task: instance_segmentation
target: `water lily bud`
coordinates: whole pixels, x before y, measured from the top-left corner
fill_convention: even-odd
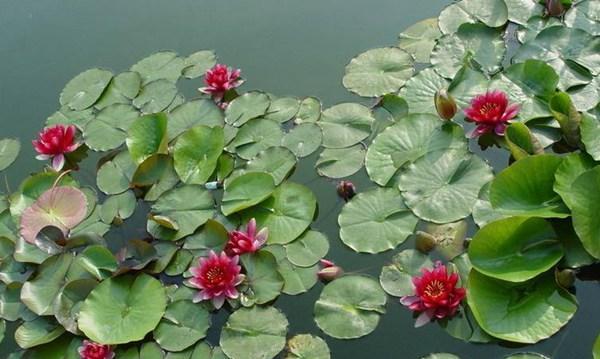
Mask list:
[[[453,97],[448,93],[446,89],[441,89],[436,92],[434,99],[436,109],[438,114],[442,119],[447,120],[451,120],[455,115],[457,111],[457,105]]]
[[[546,0],[546,6],[545,4],[547,14],[550,16],[557,17],[561,16],[564,13],[565,9],[564,5],[563,5],[561,0]]]
[[[556,270],[555,275],[556,280],[559,285],[564,288],[569,288],[573,287],[576,278],[574,270],[570,269],[566,269]]]
[[[335,264],[335,263],[326,259],[322,259],[320,262],[322,268],[317,274],[320,280],[324,282],[329,282],[343,275],[343,269]]]
[[[436,246],[436,241],[435,237],[428,233],[420,231],[419,230],[416,234],[416,240],[415,245],[416,249],[425,254],[426,254],[432,251]]]
[[[343,180],[338,183],[337,187],[337,191],[338,195],[346,201],[346,202],[356,195],[356,189],[353,183],[349,181],[345,181]]]

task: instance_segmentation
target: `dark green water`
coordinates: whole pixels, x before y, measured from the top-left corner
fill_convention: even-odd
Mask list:
[[[221,62],[241,68],[247,82],[243,90],[260,89],[280,95],[318,96],[326,107],[340,102],[357,100],[341,86],[344,65],[355,55],[370,48],[394,44],[398,32],[419,20],[437,15],[450,0],[315,0],[133,1],[46,1],[0,0],[0,79],[1,137],[20,137],[24,148],[16,164],[7,171],[9,185],[13,190],[25,175],[41,168],[28,144],[47,116],[58,108],[58,95],[66,82],[81,71],[96,66],[122,71],[145,56],[158,50],[171,49],[185,55],[200,49],[215,49]],[[473,345],[451,338],[435,324],[414,330],[411,314],[392,298],[377,330],[368,336],[357,340],[341,341],[324,336],[332,351],[333,358],[418,358],[432,352],[451,352],[465,359],[493,359],[521,351],[536,351],[557,359],[590,359],[592,343],[600,329],[599,285],[588,281],[577,288],[580,307],[573,320],[553,338],[531,347],[511,348],[494,345]],[[342,205],[335,194],[334,183],[317,177],[311,163],[303,162],[296,171],[293,180],[309,184],[319,199],[319,217],[315,226],[329,235],[331,243],[330,257],[349,271],[378,276],[381,267],[393,253],[378,255],[359,255],[344,247],[338,239],[337,216]],[[320,333],[312,318],[312,308],[323,286],[317,285],[307,294],[297,297],[283,297],[277,303],[286,313],[290,322],[290,333]],[[371,185],[363,172],[353,178],[360,191]],[[504,157],[487,156],[495,166],[506,161]],[[6,341],[0,345],[0,359],[6,356]],[[208,338],[213,341],[219,336],[216,329]],[[186,83],[190,91],[200,84]]]

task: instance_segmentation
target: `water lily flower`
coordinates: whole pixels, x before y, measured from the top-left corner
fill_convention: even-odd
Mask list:
[[[253,217],[248,223],[246,227],[246,231],[235,230],[228,233],[229,239],[225,247],[225,251],[229,256],[240,255],[247,253],[254,253],[264,245],[268,237],[268,228],[263,228],[256,234],[256,221]]]
[[[202,93],[210,94],[217,103],[221,102],[226,92],[232,89],[239,87],[244,81],[240,78],[241,70],[232,68],[222,64],[217,64],[205,73],[204,81],[206,86],[198,89]]]
[[[221,308],[226,298],[234,299],[238,298],[239,294],[236,288],[244,279],[244,275],[240,273],[241,269],[238,256],[229,257],[224,251],[219,256],[212,250],[208,257],[200,258],[198,265],[189,269],[193,277],[189,281],[190,285],[200,290],[192,300],[196,303],[205,300],[211,300],[216,309]]]
[[[437,261],[433,270],[422,269],[422,276],[416,276],[412,279],[415,289],[415,294],[410,296],[403,296],[399,301],[411,310],[420,313],[415,322],[415,327],[419,327],[424,325],[435,319],[442,319],[448,317],[452,317],[457,311],[461,302],[464,298],[466,294],[466,289],[457,287],[458,275],[455,273],[449,274],[446,267],[442,263]]]
[[[335,263],[329,260],[325,259],[321,259],[320,264],[322,268],[317,274],[320,280],[325,282],[329,282],[343,275],[343,269],[335,264]]]
[[[489,91],[484,94],[476,96],[471,102],[470,107],[464,110],[467,122],[475,122],[477,126],[473,132],[471,137],[477,137],[487,133],[494,133],[498,135],[504,135],[505,130],[509,121],[515,117],[518,113],[520,108],[518,104],[510,104],[507,95],[503,92],[499,90]]]
[[[435,93],[434,100],[436,110],[438,114],[442,119],[447,120],[451,120],[455,115],[457,111],[457,105],[454,99],[448,92],[446,89],[440,89]]]
[[[116,356],[109,345],[104,345],[93,342],[88,340],[84,340],[82,345],[77,349],[81,359],[112,359]]]
[[[38,139],[31,141],[35,150],[40,154],[35,157],[39,160],[52,160],[52,168],[59,172],[63,168],[65,161],[65,154],[75,151],[80,145],[80,144],[75,141],[75,126],[71,125],[59,125],[61,124],[46,128],[38,134]]]
[[[346,202],[355,196],[356,192],[356,189],[353,183],[349,181],[348,181],[343,180],[338,183],[337,187],[337,191],[338,195],[346,201]]]

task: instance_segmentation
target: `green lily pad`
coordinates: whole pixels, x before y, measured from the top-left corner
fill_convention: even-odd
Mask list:
[[[446,150],[466,148],[466,139],[462,130],[459,126],[449,123],[445,123],[435,116],[426,114],[413,114],[402,118],[398,123],[389,127],[376,137],[367,152],[365,163],[370,178],[379,185],[385,186],[394,178],[399,169],[411,162],[415,161],[428,153]]]
[[[113,76],[110,71],[95,68],[83,72],[78,75],[67,83],[60,95],[60,105],[67,106],[73,110],[79,111],[84,110],[92,106],[100,97],[110,82]]]
[[[251,306],[255,304],[265,304],[275,299],[280,295],[283,288],[284,282],[283,278],[277,270],[277,262],[275,257],[270,253],[266,251],[260,251],[255,253],[242,255],[241,262],[246,272],[246,279],[249,289],[241,294],[241,301],[244,306]]]
[[[179,137],[174,147],[174,166],[175,170],[183,182],[189,184],[203,184],[210,178],[216,167],[218,159],[222,152],[224,145],[224,140],[223,129],[220,127],[209,127],[200,125],[186,131]]]
[[[186,238],[183,248],[193,250],[197,253],[199,252],[201,256],[207,256],[210,250],[217,252],[221,252],[224,248],[228,240],[228,231],[221,223],[210,218],[204,225],[202,229],[198,231],[194,234]]]
[[[534,216],[548,218],[565,218],[569,216],[568,209],[553,189],[555,174],[563,159],[560,157],[548,154],[541,154],[527,157],[515,162],[509,167],[500,172],[492,183],[490,189],[490,201],[494,209],[505,215],[513,215]],[[536,176],[530,176],[533,172]]]
[[[581,140],[585,146],[586,152],[592,156],[596,160],[600,160],[600,140],[597,138],[600,133],[600,121],[592,116],[586,115],[581,116],[580,132],[581,136]]]
[[[177,93],[177,89],[174,83],[168,80],[161,79],[146,84],[142,87],[138,95],[133,101],[133,105],[139,109],[142,113],[147,114],[157,113],[166,109],[175,100]]]
[[[210,313],[200,305],[187,300],[181,300],[169,304],[163,318],[154,330],[153,335],[157,343],[164,349],[170,351],[181,351],[187,349],[206,336],[207,331],[210,326]]]
[[[413,60],[411,55],[404,50],[396,47],[386,47],[382,48],[372,49],[362,53],[352,59],[346,67],[343,79],[343,85],[349,90],[361,96],[368,97],[374,97],[398,91],[413,74]]]
[[[430,59],[430,55],[435,45],[436,41],[442,34],[438,26],[438,19],[436,17],[420,21],[409,27],[401,33],[399,35],[398,47],[410,53],[418,63],[428,63]]]
[[[299,125],[294,127],[287,133],[286,133],[282,139],[282,145],[292,151],[299,158],[305,157],[311,154],[317,150],[321,144],[323,135],[320,127],[313,123],[302,123]]]
[[[139,117],[138,111],[130,105],[126,104],[114,104],[104,108],[97,114],[95,119],[87,123],[83,131],[84,141],[89,148],[95,151],[107,151],[117,148],[124,143],[127,135],[126,132],[134,121]]]
[[[394,248],[406,240],[413,232],[418,220],[406,206],[397,190],[392,188],[377,188],[358,194],[343,207],[338,219],[341,240],[348,246],[357,252],[378,253]]]
[[[288,327],[288,322],[285,316],[277,309],[273,307],[261,307],[255,306],[251,308],[241,308],[232,314],[223,328],[220,340],[220,345],[224,353],[231,359],[260,359],[273,358],[284,349],[286,341],[286,335]]]
[[[597,240],[600,233],[600,224],[597,220],[598,207],[600,203],[597,200],[597,191],[593,189],[600,181],[600,167],[596,166],[595,168],[586,172],[581,175],[572,183],[568,196],[572,211],[573,223],[575,230],[587,252],[596,258],[600,258],[600,245]]]
[[[108,86],[100,98],[95,104],[94,107],[101,110],[106,107],[117,104],[130,104],[132,99],[136,97],[140,90],[141,82],[141,76],[136,72],[131,72],[129,71],[121,73],[113,78]]]
[[[563,255],[562,245],[552,227],[548,222],[540,218],[512,217],[493,222],[480,229],[475,235],[469,246],[469,257],[474,268],[488,276],[512,282],[521,282],[526,281],[548,270],[558,263]]]
[[[273,177],[274,183],[277,186],[287,178],[293,170],[297,163],[297,159],[291,151],[284,147],[275,146],[262,151],[254,158],[250,160],[242,167],[234,171],[226,180],[230,181],[242,174],[253,172],[261,172],[268,173]]]
[[[96,280],[87,278],[89,279],[79,279],[67,283],[56,298],[54,305],[54,311],[57,321],[68,331],[77,335],[81,335],[81,333],[78,329],[77,324],[77,319],[81,305],[90,292],[94,289],[97,284]]]
[[[593,347],[593,355],[594,359],[596,359],[600,358],[600,335],[599,335],[594,342]]]
[[[584,1],[579,1],[567,11],[564,17],[565,26],[581,29],[595,36],[600,36],[600,6],[596,1],[590,0],[582,0]]]
[[[312,97],[307,97],[302,100],[300,104],[299,110],[296,116],[295,122],[300,123],[312,122],[312,123],[316,122],[320,119],[321,115],[321,109],[322,105],[319,99]]]
[[[232,142],[228,144],[228,150],[235,153],[242,158],[247,160],[253,158],[260,152],[272,146],[279,146],[282,140],[283,134],[279,123],[272,120],[264,119],[255,119],[249,121],[240,128]]]
[[[87,247],[76,259],[79,265],[89,272],[99,280],[105,279],[113,274],[118,268],[118,264],[116,259],[109,249],[101,245],[93,245]]]
[[[553,188],[555,192],[559,194],[567,206],[571,209],[578,204],[571,198],[572,186],[575,181],[579,176],[595,167],[597,163],[592,157],[584,153],[571,153],[563,158],[562,162],[557,169],[555,173],[555,182]]]
[[[253,207],[241,213],[244,223],[252,218],[256,218],[258,228],[267,227],[269,231],[268,244],[286,244],[291,242],[302,234],[309,226],[312,222],[314,217],[317,205],[316,198],[310,189],[303,185],[286,181],[273,191],[272,195],[264,201]]]
[[[342,103],[329,108],[323,111],[321,118],[317,123],[321,128],[323,132],[323,146],[329,148],[345,148],[356,144],[365,139],[369,136],[372,124],[374,120],[370,109],[363,105],[352,103]]]
[[[187,130],[200,125],[211,127],[217,126],[222,127],[224,123],[224,114],[212,100],[204,99],[198,99],[192,101],[186,102],[172,109],[168,115],[168,121],[167,125],[168,129],[169,140],[172,140]]]
[[[439,20],[439,27],[444,34],[449,34],[457,31],[461,24],[466,23],[472,23],[481,22],[488,26],[493,28],[502,26],[508,21],[508,10],[507,6],[503,0],[462,0],[447,7],[440,13]]]
[[[446,35],[439,39],[431,54],[431,62],[438,73],[449,79],[453,79],[463,65],[466,56],[470,56],[472,61],[476,62],[482,70],[489,74],[497,73],[501,68],[501,64],[505,54],[506,48],[503,36],[504,32],[500,29],[487,27],[486,25],[479,23],[473,24],[467,23],[460,26],[455,34]]]
[[[473,154],[467,153],[462,150],[450,150],[442,153],[431,153],[408,165],[403,173],[399,177],[398,184],[406,204],[419,218],[437,223],[447,223],[456,221],[470,215],[482,187],[493,178],[492,170],[485,161]]]
[[[287,347],[288,352],[285,359],[330,359],[331,355],[327,343],[319,337],[308,334],[298,334],[288,340]]]
[[[107,224],[112,224],[115,219],[124,220],[130,217],[134,213],[137,202],[137,200],[133,191],[126,191],[126,192],[116,195],[108,197],[102,205],[100,209],[100,216],[103,222]]]
[[[264,118],[268,119],[273,120],[280,123],[284,123],[294,118],[298,111],[300,106],[300,102],[297,98],[289,97],[283,97],[274,99],[271,95],[271,103],[268,110],[264,116]]]
[[[349,339],[362,337],[372,332],[377,327],[381,315],[385,313],[386,295],[377,282],[370,278],[362,276],[346,276],[335,280],[326,286],[315,304],[314,314],[317,326],[327,334],[337,339]]]
[[[429,113],[437,115],[434,100],[435,93],[439,90],[447,88],[450,82],[437,73],[433,68],[429,67],[421,71],[407,81],[406,85],[400,90],[399,94],[408,104],[411,113]]]
[[[182,73],[185,78],[192,79],[197,78],[204,75],[206,71],[213,67],[216,63],[217,60],[214,51],[207,50],[203,50],[194,53],[185,58],[184,63],[184,67]]]
[[[256,91],[250,91],[236,98],[230,102],[225,112],[225,121],[229,124],[235,127],[240,127],[250,120],[260,117],[266,113],[271,103],[271,101],[268,95],[264,93]]]
[[[331,178],[341,178],[348,177],[359,171],[362,167],[364,162],[366,152],[364,147],[361,143],[350,147],[341,149],[333,148],[325,148],[320,154],[315,166],[319,175]]]
[[[192,234],[195,230],[209,219],[213,217],[215,210],[214,200],[210,192],[204,189],[204,187],[199,185],[185,185],[166,192],[157,200],[151,208],[151,215],[147,224],[147,231],[156,238],[167,240],[177,240]],[[162,216],[176,224],[176,229],[171,226],[165,226],[163,221],[153,219],[153,216]]]
[[[65,329],[52,318],[48,317],[39,317],[31,321],[25,322],[15,331],[15,341],[21,348],[26,349],[47,343],[48,343],[54,340],[64,333]]]
[[[282,292],[288,295],[297,295],[308,291],[318,282],[318,272],[320,269],[319,265],[314,265],[310,267],[299,267],[294,265],[285,258],[278,261],[278,271],[284,279],[284,285],[282,289]]]
[[[536,15],[540,15],[544,13],[544,6],[540,3],[534,0],[504,0],[508,9],[508,19],[513,22],[522,25],[526,25],[529,19]]]
[[[179,57],[175,52],[169,51],[160,51],[149,56],[139,61],[131,67],[131,71],[134,71],[140,74],[144,85],[156,80],[163,79],[174,83],[178,80],[185,65],[183,59]]]
[[[575,297],[557,285],[552,272],[522,283],[513,283],[491,278],[474,270],[469,274],[467,297],[468,303],[479,325],[489,334],[497,338],[518,343],[532,344],[552,336],[571,319],[577,309],[577,302]]]
[[[319,260],[325,257],[329,250],[329,242],[326,236],[322,233],[317,231],[309,230],[300,237],[285,246],[286,254],[287,259],[294,265],[302,267],[310,267],[318,263]]]
[[[433,267],[433,263],[427,255],[412,249],[407,249],[395,254],[390,265],[383,266],[379,279],[382,288],[390,295],[398,297],[410,295],[414,295],[414,286],[412,282],[413,277],[421,274],[421,270],[425,268],[429,269]]]
[[[9,284],[0,284],[0,317],[8,321],[15,321],[19,319],[29,319],[30,314],[32,314],[23,303],[20,298],[20,295],[22,284],[17,282]],[[5,268],[2,268],[3,273],[6,273]]]
[[[21,146],[20,145],[20,140],[16,139],[7,138],[0,140],[0,171],[2,171],[9,167],[16,159],[20,151]]]
[[[78,320],[79,328],[87,337],[96,342],[108,344],[121,344],[140,340],[156,327],[165,312],[167,301],[164,289],[159,281],[146,274],[141,274],[136,277],[130,276],[125,276],[110,278],[100,283],[90,294],[82,305]]]
[[[124,151],[117,154],[113,159],[102,164],[98,170],[97,175],[97,185],[100,190],[106,194],[111,195],[119,194],[124,192],[130,188],[130,182],[136,169],[136,165],[128,151]]]
[[[520,62],[530,59],[537,59],[543,61],[555,69],[557,73],[561,74],[559,81],[559,89],[566,90],[574,86],[584,85],[590,82],[593,77],[589,74],[598,75],[600,66],[600,59],[597,58],[597,49],[600,44],[600,38],[594,37],[585,31],[580,29],[574,29],[561,26],[555,26],[543,30],[537,35],[535,39],[521,46],[513,58],[513,62]]]
[[[164,113],[143,116],[138,118],[129,128],[126,141],[129,152],[134,161],[138,165],[154,154],[164,154],[168,153],[167,130],[167,118]]]
[[[71,265],[73,258],[71,254],[66,253],[56,256],[48,257],[37,269],[35,276],[23,284],[21,291],[21,301],[32,311],[38,315],[53,315],[53,304],[56,297],[65,283],[65,278]]]
[[[221,208],[223,215],[228,216],[231,214],[253,206],[261,202],[271,195],[275,188],[274,179],[270,174],[262,172],[247,173],[235,178],[228,183],[224,190]]]

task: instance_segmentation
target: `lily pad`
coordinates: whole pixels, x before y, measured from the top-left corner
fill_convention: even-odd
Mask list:
[[[15,331],[15,341],[21,348],[26,349],[47,343],[48,343],[54,340],[64,333],[65,329],[52,318],[48,317],[39,317],[31,321],[25,322]]]
[[[394,248],[406,240],[413,232],[418,220],[406,206],[397,190],[392,188],[377,188],[360,193],[344,206],[338,218],[340,229],[340,238],[345,244],[357,252],[378,253]]]
[[[429,113],[437,115],[437,112],[435,108],[434,98],[435,94],[438,90],[447,88],[450,82],[441,76],[431,66],[421,71],[407,81],[406,85],[400,90],[399,94],[408,104],[411,113]]]
[[[600,6],[596,1],[590,0],[582,0],[584,1],[579,1],[567,11],[564,17],[565,26],[581,29],[595,36],[600,36]]]
[[[148,115],[140,117],[130,126],[126,141],[129,152],[134,161],[138,165],[154,154],[164,154],[168,153],[167,128],[167,118],[165,114],[161,113],[158,114]]]
[[[593,189],[600,181],[600,167],[597,167],[584,173],[580,176],[572,183],[568,196],[572,211],[573,223],[575,230],[587,252],[596,258],[600,258],[600,244],[598,241],[600,234],[600,224],[597,220],[599,205],[597,191]]]
[[[287,133],[286,133],[282,139],[282,145],[292,151],[296,156],[300,158],[308,156],[318,149],[321,144],[323,135],[321,128],[317,125],[312,123],[302,123],[299,125],[294,127]]]
[[[286,244],[291,242],[302,234],[309,226],[313,220],[317,206],[316,198],[309,188],[303,185],[286,181],[273,191],[272,195],[264,201],[253,207],[241,213],[245,223],[251,218],[256,218],[257,224],[259,228],[267,227],[269,231],[268,244]]]
[[[424,63],[428,63],[430,59],[430,55],[435,45],[436,41],[442,34],[438,26],[438,19],[436,17],[420,21],[409,27],[401,33],[399,35],[398,47],[412,54],[416,62]]]
[[[161,79],[146,84],[141,89],[137,97],[133,101],[133,105],[139,109],[142,113],[149,114],[156,113],[165,110],[173,101],[176,97],[177,91],[175,84],[168,80]]]
[[[108,86],[100,98],[95,104],[94,107],[100,110],[108,106],[116,104],[130,104],[132,99],[136,97],[140,90],[141,82],[141,76],[136,72],[123,72],[113,78]]]
[[[223,131],[221,127],[196,126],[182,134],[178,139],[174,147],[174,166],[175,170],[183,182],[189,184],[203,184],[210,178],[216,167],[218,159],[222,152],[225,145]]]
[[[78,321],[80,330],[93,341],[108,344],[121,344],[140,340],[156,327],[165,312],[167,301],[164,289],[159,281],[146,274],[141,274],[135,277],[131,276],[125,276],[110,278],[100,283],[90,294],[82,305]],[[111,323],[107,327],[104,323]]]
[[[97,185],[100,190],[106,194],[111,195],[123,193],[130,188],[130,182],[136,169],[136,165],[133,160],[128,151],[122,151],[116,155],[113,159],[102,164],[98,170],[97,175]]]
[[[273,120],[280,123],[284,123],[294,118],[298,111],[300,106],[300,102],[297,98],[289,97],[283,97],[274,99],[271,95],[271,103],[266,114],[265,113],[264,118],[268,119]]]
[[[404,50],[396,47],[388,47],[369,50],[352,59],[346,67],[343,79],[343,85],[349,90],[361,96],[370,97],[380,96],[389,93],[398,91],[413,74],[413,60],[411,55]]]
[[[346,276],[335,280],[326,286],[315,304],[314,314],[317,326],[327,334],[337,339],[349,339],[362,337],[372,332],[377,327],[381,315],[385,313],[386,295],[377,282],[370,278],[362,276]]]
[[[217,60],[214,52],[209,50],[203,50],[194,53],[185,58],[184,63],[184,67],[182,73],[185,78],[192,79],[197,78],[205,74],[205,72],[211,68],[215,65]]]
[[[571,153],[563,158],[562,162],[555,172],[555,182],[553,188],[555,192],[559,194],[567,206],[571,209],[577,205],[576,200],[571,198],[572,186],[577,178],[584,173],[594,168],[597,164],[592,157],[585,153]]]
[[[521,282],[526,281],[548,270],[558,263],[563,255],[562,245],[552,227],[548,222],[540,218],[512,217],[493,222],[480,229],[475,235],[469,246],[469,257],[474,268],[488,276],[512,282]]]
[[[273,307],[261,307],[255,306],[251,308],[240,308],[230,316],[222,331],[220,341],[220,345],[224,353],[231,359],[262,359],[273,358],[284,349],[286,341],[286,335],[288,328],[288,322],[285,316],[277,309]]]
[[[183,59],[179,57],[175,52],[169,51],[160,51],[149,56],[139,61],[131,67],[131,71],[134,71],[140,74],[144,85],[156,80],[163,79],[174,83],[178,80],[185,65]]]
[[[569,216],[568,210],[558,194],[553,190],[555,174],[563,159],[560,157],[548,154],[541,154],[527,157],[517,161],[497,175],[490,188],[490,201],[494,209],[503,214],[510,215],[534,216],[548,218],[565,218]],[[533,172],[536,176],[530,176]]]
[[[319,99],[312,97],[307,97],[301,101],[298,113],[297,112],[295,122],[300,123],[312,122],[316,122],[320,119],[321,113],[321,109],[322,105]]]
[[[342,103],[329,108],[323,111],[321,119],[317,123],[321,128],[323,132],[323,146],[329,148],[344,148],[354,145],[367,138],[370,134],[371,126],[374,121],[371,111],[366,107],[362,105],[353,103]]]
[[[169,304],[163,318],[154,330],[153,335],[157,343],[164,349],[170,351],[181,351],[187,349],[206,336],[206,333],[210,326],[210,313],[201,306],[185,299]]]
[[[444,34],[449,34],[457,31],[461,24],[466,23],[472,23],[481,22],[488,26],[493,28],[502,26],[508,21],[508,10],[507,6],[503,0],[462,0],[447,7],[440,13],[439,20],[439,27]]]
[[[240,128],[232,142],[228,144],[228,150],[237,154],[242,158],[247,160],[253,158],[260,152],[272,146],[277,146],[281,143],[283,135],[280,124],[272,120],[264,119],[255,119],[249,121]]]
[[[329,250],[329,242],[327,238],[323,233],[311,230],[309,230],[300,237],[285,246],[287,259],[294,265],[302,267],[309,267],[317,264],[319,260],[325,257]]]
[[[251,91],[240,96],[230,102],[225,112],[225,121],[229,124],[235,127],[240,127],[250,120],[264,115],[269,107],[271,102],[269,96],[264,93],[256,91]]]
[[[54,306],[54,311],[57,321],[68,331],[77,335],[81,335],[81,333],[78,329],[77,324],[77,319],[80,307],[84,300],[97,284],[97,281],[93,279],[88,278],[86,279],[80,279],[72,281],[66,284],[57,297]]]
[[[330,359],[331,355],[327,343],[319,337],[308,334],[298,334],[288,340],[287,347],[288,353],[285,359]]]
[[[575,297],[557,285],[553,274],[549,273],[522,283],[513,283],[491,278],[474,270],[469,274],[467,297],[468,303],[479,325],[489,334],[497,338],[518,343],[532,344],[552,336],[571,319],[577,309],[577,303]]]
[[[341,178],[348,177],[359,171],[362,167],[364,162],[366,152],[364,147],[361,143],[350,147],[341,149],[333,148],[325,148],[320,154],[315,166],[319,175],[331,178]]]
[[[224,124],[224,116],[222,111],[212,100],[206,99],[199,99],[187,102],[186,102],[172,109],[168,115],[168,124],[167,122],[169,140],[172,140],[187,130],[200,125],[211,127],[217,126],[222,127]]]
[[[419,218],[437,223],[447,223],[456,221],[470,215],[477,199],[481,188],[493,178],[492,170],[485,161],[473,154],[467,153],[462,150],[448,150],[442,153],[431,153],[408,165],[403,173],[399,177],[398,184],[406,204]]]
[[[262,172],[269,173],[273,178],[275,185],[277,186],[287,178],[296,166],[297,162],[296,158],[291,151],[284,147],[274,146],[276,147],[271,147],[261,152],[254,158],[248,161],[243,167],[236,170],[228,177],[227,182],[243,174],[253,172]]]
[[[283,288],[284,282],[283,278],[277,270],[277,262],[273,254],[266,251],[260,251],[255,253],[243,255],[241,258],[242,265],[246,271],[246,279],[249,286],[248,290],[240,295],[243,306],[251,306],[255,304],[264,304],[272,301],[280,295]]]
[[[85,71],[78,75],[67,83],[60,95],[60,105],[67,106],[73,110],[79,111],[84,110],[92,106],[100,97],[110,82],[113,76],[111,72],[106,70],[96,68]]]
[[[398,297],[410,295],[414,295],[414,286],[412,282],[413,277],[420,274],[422,269],[426,268],[429,269],[433,267],[433,263],[427,255],[412,249],[408,249],[400,252],[393,256],[391,264],[383,267],[379,278],[382,288],[390,295]]]
[[[15,139],[8,138],[0,140],[0,171],[2,171],[9,167],[16,159],[20,151],[21,146],[19,140]]]
[[[84,140],[87,146],[95,151],[106,151],[115,149],[122,145],[125,141],[127,134],[126,132],[134,121],[139,117],[138,111],[130,105],[126,104],[114,104],[104,108],[97,114],[95,119],[89,122],[85,127],[83,131]]]
[[[261,202],[271,195],[275,187],[273,178],[270,174],[262,172],[250,172],[237,177],[228,183],[224,191],[221,208],[224,215],[228,216],[231,214],[253,206]]]
[[[522,25],[526,25],[529,19],[536,15],[540,15],[544,13],[544,6],[540,3],[535,0],[504,0],[507,6],[508,10],[508,16],[509,20],[515,23]]]

